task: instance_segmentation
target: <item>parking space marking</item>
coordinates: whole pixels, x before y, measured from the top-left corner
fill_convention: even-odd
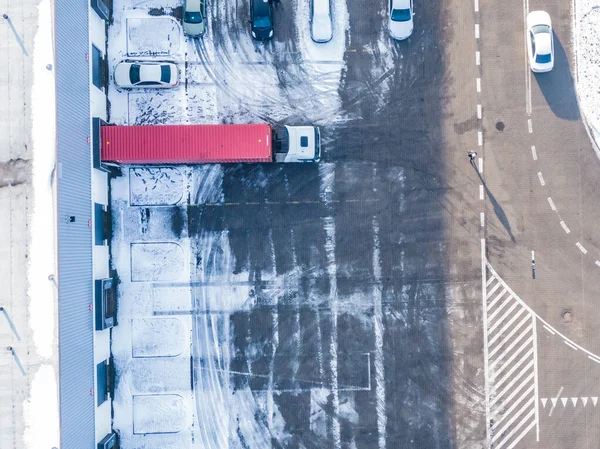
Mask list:
[[[536,148],[535,146],[531,146],[532,156],[534,161],[537,161],[538,157],[537,156]]]
[[[561,220],[560,223],[560,224],[566,233],[568,234],[570,233],[570,229],[567,226],[565,222]]]
[[[579,243],[581,242],[576,242],[576,245],[580,250],[583,254],[587,254],[587,250],[583,247],[584,246]]]
[[[538,172],[537,174],[541,185],[544,186],[545,186],[545,181],[543,177],[542,172]]]

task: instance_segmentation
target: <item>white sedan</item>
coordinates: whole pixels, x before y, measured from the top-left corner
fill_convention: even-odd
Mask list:
[[[330,0],[311,0],[311,36],[312,40],[318,43],[324,43],[330,41],[332,38],[332,21]]]
[[[114,72],[114,80],[117,85],[124,88],[169,88],[176,87],[179,82],[179,73],[176,64],[171,63],[137,62],[127,62],[123,61],[116,65]]]
[[[414,14],[413,9],[413,0],[390,0],[390,9],[388,25],[390,34],[394,39],[401,40],[407,39],[412,34],[413,28],[413,18]]]
[[[551,20],[549,14],[544,11],[532,11],[527,16],[527,49],[531,71],[538,73],[551,71],[554,65],[554,57],[553,34]]]

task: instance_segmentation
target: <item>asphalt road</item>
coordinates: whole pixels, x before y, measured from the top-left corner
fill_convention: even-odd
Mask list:
[[[254,403],[245,414],[233,410],[229,421],[238,423],[229,438],[235,447],[262,447],[262,443],[248,443],[241,421],[254,421],[254,425],[267,425],[272,447],[307,448],[483,447],[485,440],[485,402],[482,353],[481,270],[478,216],[463,196],[476,183],[476,175],[465,159],[471,111],[463,105],[467,99],[475,105],[475,98],[462,82],[465,65],[460,26],[449,26],[458,11],[470,14],[465,5],[435,1],[417,10],[415,35],[405,42],[384,41],[391,51],[377,49],[385,25],[379,11],[385,9],[385,1],[366,9],[363,2],[348,1],[352,51],[346,51],[339,114],[352,118],[341,125],[322,128],[323,160],[319,165],[227,166],[223,173],[223,208],[194,203],[187,209],[189,235],[201,245],[208,236],[226,233],[233,258],[232,274],[247,273],[253,286],[244,308],[229,317],[227,343],[217,338],[218,344],[227,345],[230,395],[251,391]],[[298,63],[288,3],[276,12],[276,40],[286,42],[286,50],[275,57],[281,81]],[[197,369],[202,373],[209,344],[197,340]],[[195,326],[214,330],[216,324],[199,313]],[[216,269],[209,261],[200,274],[204,283]],[[283,430],[274,423],[276,414],[283,420]],[[248,15],[241,6],[238,20]],[[197,308],[207,307],[200,299]]]

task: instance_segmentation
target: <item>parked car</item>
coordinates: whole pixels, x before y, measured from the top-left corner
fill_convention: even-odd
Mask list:
[[[141,62],[128,62],[124,61],[117,64],[114,71],[114,80],[117,85],[124,88],[168,88],[177,87],[179,80],[179,73],[176,64],[172,63],[160,63],[140,61]]]
[[[388,27],[390,34],[394,39],[401,40],[407,39],[412,33],[414,24],[413,23],[413,18],[414,14],[413,9],[413,0],[390,0],[390,10],[388,23]]]
[[[272,9],[269,0],[251,0],[251,33],[253,38],[260,40],[267,40],[272,38],[274,33],[273,24],[273,18]]]
[[[183,15],[183,30],[185,34],[191,37],[199,37],[204,35],[206,30],[206,5],[205,0],[184,0]]]
[[[527,47],[530,67],[533,72],[547,72],[552,70],[554,63],[554,57],[553,34],[551,19],[548,13],[544,11],[532,11],[527,16]]]
[[[332,20],[330,0],[311,0],[311,36],[312,40],[318,43],[324,43],[330,41],[332,38]]]

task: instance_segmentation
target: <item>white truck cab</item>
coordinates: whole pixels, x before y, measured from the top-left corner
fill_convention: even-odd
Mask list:
[[[296,163],[303,162],[319,162],[320,158],[320,132],[318,127],[312,126],[286,126],[282,129],[276,130],[273,134],[273,142],[275,158],[276,162]]]

